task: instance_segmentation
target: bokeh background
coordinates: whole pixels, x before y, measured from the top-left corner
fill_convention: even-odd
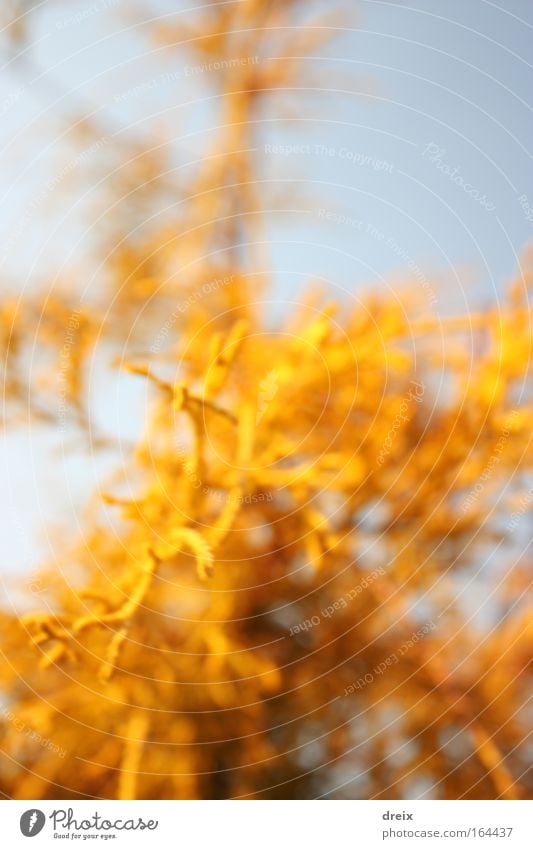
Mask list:
[[[247,218],[247,242],[231,246],[242,266],[261,282],[272,281],[264,318],[271,327],[285,320],[310,283],[322,289],[324,298],[355,306],[370,294],[394,302],[408,285],[422,314],[439,325],[455,315],[475,316],[492,305],[497,316],[509,281],[526,279],[533,222],[532,69],[527,56],[533,28],[533,9],[529,2],[386,2],[328,3],[296,2],[290,25],[263,27],[257,54],[252,36],[238,62],[251,68],[260,63],[267,87],[245,140],[254,168],[254,214]],[[225,85],[232,73],[216,64],[216,46],[202,58],[197,48],[203,36],[196,23],[239,5],[240,0],[210,4],[119,0],[25,2],[12,0],[0,11],[0,150],[0,283],[4,299],[90,301],[123,276],[134,295],[150,284],[150,271],[135,265],[153,238],[160,248],[187,225],[181,214],[187,190],[216,159]],[[16,426],[1,433],[0,554],[5,595],[12,613],[25,612],[28,601],[15,586],[21,574],[31,579],[41,562],[54,563],[61,542],[84,534],[89,493],[99,492],[111,470],[125,463],[146,422],[148,389],[135,375],[107,368],[114,352],[105,346],[91,361],[87,397],[97,437],[110,446],[88,452],[75,424],[56,427],[34,420],[29,396]],[[507,614],[492,591],[502,564],[498,548],[480,548],[476,576],[457,580],[455,604],[475,625],[492,626]],[[167,267],[176,302],[189,296],[196,257],[180,256]],[[528,515],[512,535],[510,559],[527,561],[532,531]],[[38,374],[42,350],[37,343],[26,354],[29,370]],[[471,364],[485,348],[482,334],[471,332]],[[135,328],[136,314],[125,301],[123,321]],[[111,314],[121,322],[119,293]],[[421,795],[428,787],[414,783],[410,792]],[[446,403],[446,386],[441,383],[439,401]],[[119,353],[128,360],[128,339]]]

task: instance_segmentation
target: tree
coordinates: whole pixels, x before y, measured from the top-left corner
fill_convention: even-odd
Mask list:
[[[166,172],[163,151],[129,140],[105,147],[107,167],[117,169],[105,232],[110,244],[105,285],[84,301],[76,295],[5,300],[2,311],[4,423],[15,427],[28,396],[37,422],[74,427],[86,436],[89,453],[108,447],[109,435],[95,433],[88,393],[94,358],[112,355],[150,389],[150,411],[145,432],[102,494],[97,493],[82,536],[73,546],[57,544],[58,562],[42,568],[38,608],[19,618],[3,608],[1,792],[13,798],[409,798],[425,793],[441,798],[524,798],[532,791],[525,745],[532,632],[525,597],[528,564],[512,551],[531,506],[529,440],[531,431],[529,278],[519,277],[501,308],[440,322],[426,315],[411,290],[394,299],[370,293],[360,306],[327,303],[313,288],[282,324],[270,326],[267,291],[254,256],[262,210],[253,140],[270,97],[294,83],[298,64],[283,57],[302,55],[328,33],[328,21],[305,23],[298,3],[247,2],[212,6],[207,14],[150,30],[157,43],[187,42],[199,68],[213,66],[221,127],[212,148],[184,178]],[[466,597],[488,549],[497,545],[509,564],[490,587],[498,606],[497,619],[482,630],[456,598],[458,581]],[[74,139],[84,149],[104,137],[100,128],[84,118]],[[27,351],[37,340],[46,383],[27,373]],[[180,201],[148,226],[137,228],[169,195]],[[476,359],[469,354],[472,334],[479,341]]]

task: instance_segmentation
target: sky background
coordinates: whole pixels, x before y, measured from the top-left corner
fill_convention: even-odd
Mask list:
[[[533,232],[533,167],[531,158],[533,74],[530,62],[533,27],[533,4],[528,0],[506,0],[505,5],[479,0],[430,0],[404,3],[371,1],[354,4],[354,25],[344,27],[305,64],[312,74],[299,90],[271,100],[257,129],[256,156],[267,211],[265,272],[274,274],[277,304],[272,312],[280,316],[309,279],[320,280],[336,297],[356,297],[365,289],[395,289],[413,279],[428,310],[438,317],[498,301],[506,282],[515,275]],[[171,85],[160,83],[160,74],[169,70],[169,51],[152,47],[139,26],[126,25],[117,12],[136,9],[136,3],[72,2],[30,3],[24,42],[1,50],[0,101],[0,285],[4,291],[37,291],[52,266],[75,281],[91,275],[91,246],[97,224],[86,217],[93,197],[82,182],[98,163],[98,152],[62,178],[62,170],[72,157],[62,138],[66,119],[93,112],[109,139],[131,131],[143,139],[171,133],[178,163],[194,157],[216,136],[215,114],[211,106],[208,70]],[[35,431],[0,438],[0,460],[4,481],[0,519],[0,555],[5,574],[31,569],[46,550],[45,530],[53,520],[75,530],[85,498],[101,475],[101,463],[51,452],[49,438]],[[124,426],[120,410],[143,406],[140,399],[115,386],[110,415],[120,433]],[[174,51],[171,66],[182,75],[192,59]],[[155,3],[163,20],[185,4]],[[278,200],[289,189],[292,202]],[[307,5],[327,11],[326,2]],[[56,178],[56,190],[46,188]]]

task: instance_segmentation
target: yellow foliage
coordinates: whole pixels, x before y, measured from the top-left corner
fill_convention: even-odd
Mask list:
[[[528,775],[526,694],[531,682],[531,603],[526,602],[527,562],[499,570],[492,586],[500,617],[485,631],[457,604],[457,581],[474,610],[480,589],[471,590],[487,546],[500,546],[512,565],[514,530],[527,527],[531,508],[531,433],[530,364],[531,316],[526,281],[518,280],[499,309],[441,322],[427,317],[407,291],[403,301],[370,293],[355,306],[309,294],[274,328],[258,293],[269,293],[237,249],[255,229],[259,209],[251,138],[264,92],[291,83],[298,67],[276,56],[269,62],[240,66],[220,76],[222,124],[216,144],[187,186],[171,239],[164,226],[141,241],[128,238],[130,220],[109,262],[109,290],[84,309],[71,297],[3,303],[0,313],[0,339],[4,356],[5,425],[18,421],[28,401],[44,421],[57,422],[56,382],[61,375],[69,423],[86,433],[95,451],[88,396],[92,358],[99,350],[137,379],[151,400],[146,429],[102,497],[96,494],[82,534],[73,547],[62,546],[41,579],[48,594],[24,617],[1,612],[4,712],[0,719],[0,791],[12,798],[308,798],[316,796],[410,798],[416,777],[441,798],[527,798],[533,789]],[[268,26],[280,27],[279,57],[302,55],[326,34],[315,25],[284,30],[297,4],[247,2],[212,6],[208,23],[200,16],[178,32],[160,24],[151,35],[169,45],[188,39],[201,58],[268,55]],[[24,372],[24,348],[38,344],[44,364],[37,383]],[[472,331],[483,343],[476,358],[469,356]],[[128,480],[128,498],[119,485]]]

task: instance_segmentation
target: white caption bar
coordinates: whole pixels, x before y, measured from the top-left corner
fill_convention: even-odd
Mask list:
[[[76,844],[119,847],[215,847],[221,849],[281,849],[288,847],[319,849],[333,845],[348,849],[380,847],[457,847],[518,847],[522,849],[531,845],[531,803],[506,801],[418,801],[414,802],[352,801],[144,801],[126,802],[85,801],[5,801],[1,803],[2,844],[8,847],[31,846],[35,848]]]

